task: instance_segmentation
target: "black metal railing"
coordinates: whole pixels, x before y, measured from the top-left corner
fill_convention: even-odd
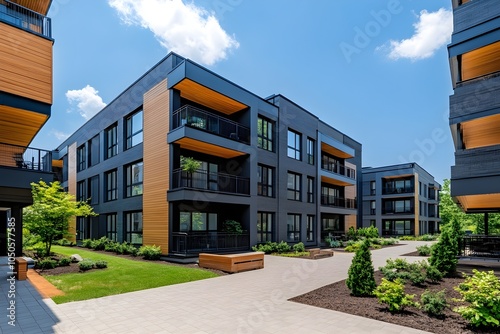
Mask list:
[[[186,172],[180,169],[178,169],[173,171],[172,180],[172,189],[187,188],[205,190],[238,194],[249,195],[250,191],[249,183],[250,179],[223,173],[211,173],[203,170],[199,170],[192,173]]]
[[[45,150],[8,144],[0,143],[0,166],[19,168],[25,170],[30,170],[48,172],[52,172],[52,152]]]
[[[395,230],[382,229],[382,236],[414,236],[414,231],[413,229],[409,230],[408,229],[402,230],[393,229]]]
[[[479,257],[500,258],[500,236],[471,235],[466,235],[459,239],[459,246],[460,256],[469,257]]]
[[[400,194],[413,193],[414,191],[414,187],[384,187],[383,189],[383,193],[384,195],[395,194]]]
[[[413,206],[409,208],[405,208],[402,210],[391,208],[383,208],[382,213],[383,214],[414,214],[414,208]]]
[[[173,130],[182,126],[188,126],[202,130],[227,138],[237,141],[243,142],[248,144],[250,141],[250,132],[249,128],[231,120],[211,113],[189,105],[185,105],[173,113]]]
[[[250,241],[249,234],[235,234],[220,232],[172,232],[170,251],[169,253],[177,255],[196,255],[202,252],[221,252],[242,251],[250,249]]]
[[[41,35],[50,39],[52,38],[51,31],[51,19],[41,14],[19,5],[9,0],[0,0],[0,21],[8,23],[28,31]]]
[[[328,206],[343,208],[352,209],[356,209],[357,207],[356,200],[354,199],[335,197],[337,196],[322,195],[321,198],[321,205]]]
[[[341,175],[354,180],[356,179],[356,173],[355,169],[346,166],[338,163],[332,163],[322,162],[321,168],[324,170],[337,174]]]

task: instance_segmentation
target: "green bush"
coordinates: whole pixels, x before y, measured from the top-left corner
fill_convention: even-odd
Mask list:
[[[358,237],[373,238],[378,238],[379,236],[379,232],[377,228],[373,226],[371,226],[369,227],[361,228],[357,230],[357,235]]]
[[[346,281],[346,285],[350,290],[352,295],[357,296],[369,296],[373,295],[373,292],[376,287],[374,276],[374,270],[369,247],[369,241],[365,240],[356,252],[354,256],[348,272],[348,277]]]
[[[242,228],[241,223],[234,220],[227,220],[223,222],[222,227],[222,232],[237,234],[241,234],[243,233],[243,229]]]
[[[117,250],[120,245],[120,243],[112,241],[105,245],[105,246],[104,250],[110,252],[114,252],[118,253],[118,251]]]
[[[456,271],[456,267],[458,262],[457,257],[459,251],[458,242],[460,227],[460,223],[453,219],[452,222],[442,227],[442,231],[438,242],[433,245],[431,249],[431,255],[429,259],[429,263],[436,268],[446,276],[452,276]]]
[[[95,262],[90,259],[85,259],[81,261],[80,261],[78,265],[79,265],[79,269],[82,271],[87,271],[94,268]]]
[[[161,255],[161,250],[160,246],[152,245],[153,246],[147,245],[146,246],[142,246],[139,248],[138,255],[143,257],[144,259],[149,260],[159,260]]]
[[[276,249],[277,243],[268,241],[267,243],[263,244],[259,244],[252,247],[252,250],[255,251],[264,252],[265,254],[269,254],[276,253]]]
[[[331,238],[327,238],[329,237],[325,238],[325,242],[327,242],[331,248],[338,248],[343,247],[343,243],[339,240],[329,239]]]
[[[69,266],[71,262],[71,258],[67,257],[62,257],[64,258],[59,259],[58,264],[58,266],[62,267],[63,266]]]
[[[473,269],[473,275],[466,277],[464,282],[454,289],[459,292],[462,298],[458,301],[470,303],[468,306],[459,306],[453,310],[458,313],[467,320],[474,326],[488,326],[497,328],[500,327],[500,280],[495,275],[493,271],[483,272]]]
[[[352,246],[358,243],[358,241],[352,240],[348,240],[346,243],[346,247],[351,246]]]
[[[345,250],[347,252],[355,252],[360,249],[360,244],[358,243],[356,243],[345,247],[344,251]]]
[[[302,253],[305,252],[305,247],[303,243],[304,242],[300,242],[294,245],[293,246],[293,251],[297,253],[300,252]]]
[[[433,292],[426,290],[421,296],[421,306],[423,310],[430,315],[437,316],[442,315],[444,310],[448,306],[447,301],[445,295],[445,289],[438,292]]]
[[[83,240],[82,241],[82,247],[86,248],[90,248],[88,249],[92,248],[92,240],[90,239],[85,239]]]
[[[358,235],[356,229],[352,226],[348,228],[347,237],[349,240],[358,240]]]
[[[386,266],[378,268],[387,280],[392,281],[399,279],[402,281],[410,280],[413,285],[420,285],[424,283],[426,278],[426,271],[428,264],[424,261],[409,263],[406,259],[402,258],[396,258],[395,260],[387,259]]]
[[[95,250],[105,250],[105,246],[113,241],[110,240],[106,237],[101,237],[100,239],[96,239],[91,241],[91,248]]]
[[[52,269],[57,267],[58,262],[49,258],[45,258],[36,262],[35,267],[35,268],[40,269]]]
[[[95,263],[95,267],[98,269],[102,269],[107,268],[107,261],[103,260],[97,260]]]
[[[277,254],[278,253],[284,253],[289,252],[291,251],[291,247],[285,241],[281,241],[276,247]]]
[[[413,306],[418,307],[418,303],[413,301],[414,295],[405,294],[404,289],[404,284],[401,279],[397,279],[393,282],[390,281],[382,277],[382,283],[375,289],[374,294],[378,299],[380,303],[387,304],[388,308],[391,313],[398,312],[402,311],[405,307],[409,306]]]
[[[399,239],[395,238],[379,238],[380,244],[384,246],[391,245],[395,245],[393,244],[399,243]]]
[[[279,256],[288,257],[306,257],[310,255],[310,253],[306,251],[305,252],[301,252],[285,253],[278,254]]]
[[[379,244],[373,244],[372,242],[371,247],[371,248],[375,250],[377,249],[381,249],[383,247]]]
[[[403,236],[399,237],[399,240],[408,241],[415,241],[416,239],[416,237],[412,236]]]
[[[443,272],[442,274],[436,267],[431,265],[426,268],[426,276],[431,282],[436,283],[442,280],[443,276]]]
[[[437,234],[431,235],[433,234],[425,234],[416,238],[418,239],[416,240],[423,241],[434,241],[438,239],[439,235]]]
[[[427,245],[417,246],[416,248],[418,252],[419,256],[429,256],[431,253],[431,247]]]
[[[52,243],[55,245],[57,245],[70,247],[75,246],[75,243],[65,238],[63,238],[58,240],[57,240]]]
[[[32,234],[28,229],[24,228],[23,227],[23,232],[22,244],[23,250],[30,250],[34,249],[32,247],[38,243],[41,242],[41,238],[37,235],[36,234]]]

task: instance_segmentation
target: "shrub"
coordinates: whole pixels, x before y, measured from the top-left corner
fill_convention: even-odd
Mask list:
[[[426,278],[426,269],[428,266],[426,262],[422,261],[421,262],[409,263],[406,259],[402,258],[398,258],[394,260],[390,259],[386,260],[386,266],[378,268],[387,280],[392,281],[399,279],[402,281],[410,280],[413,285],[420,285],[424,283]]]
[[[114,242],[112,241],[105,245],[105,246],[104,250],[110,252],[117,252],[118,254],[117,248],[121,245],[117,242]]]
[[[447,303],[445,295],[445,289],[438,292],[433,292],[426,290],[421,296],[421,305],[423,310],[430,315],[438,316],[443,314],[444,309],[447,307]]]
[[[373,244],[372,243],[371,248],[375,250],[377,249],[381,249],[383,247],[379,244]]]
[[[82,241],[82,247],[86,248],[90,248],[88,249],[92,248],[92,240],[90,239],[85,239],[83,240]]]
[[[330,247],[333,248],[339,248],[343,246],[343,243],[341,241],[332,239],[325,239],[326,242],[329,243]]]
[[[350,290],[352,295],[357,296],[369,296],[373,295],[373,292],[376,287],[374,276],[374,270],[369,247],[369,242],[365,240],[356,252],[348,272],[348,277],[346,281],[346,285]]]
[[[242,226],[241,226],[240,222],[238,222],[234,220],[227,220],[223,222],[222,227],[222,232],[237,234],[242,234],[243,232]]]
[[[46,259],[42,259],[36,262],[35,267],[38,269],[52,269],[57,267],[58,262],[49,258],[44,258]]]
[[[433,235],[429,234],[425,234],[423,235],[418,237],[417,240],[422,241],[433,241],[437,240],[439,235],[435,234]]]
[[[283,253],[290,252],[291,248],[285,241],[281,241],[281,242],[277,244],[276,249],[277,252],[279,253]]]
[[[75,243],[65,238],[64,238],[57,240],[53,242],[54,245],[67,246],[71,247],[76,245],[75,244]]]
[[[84,259],[83,261],[79,262],[79,269],[82,271],[87,271],[91,269],[93,269],[95,262],[90,259]]]
[[[431,247],[427,245],[417,246],[416,248],[418,252],[419,256],[429,256],[431,252]]]
[[[358,240],[358,235],[356,229],[352,226],[348,228],[347,237],[349,240]]]
[[[279,254],[280,256],[287,257],[306,257],[310,255],[310,253],[306,251],[305,252],[301,252],[285,253]]]
[[[458,240],[460,228],[459,222],[453,219],[451,223],[443,227],[438,242],[431,247],[431,255],[429,259],[429,263],[436,268],[446,276],[451,276],[455,273],[457,264],[458,263],[457,256],[459,251],[458,244]]]
[[[253,252],[254,251],[258,251],[263,252],[266,254],[270,254],[278,252],[276,250],[277,243],[268,241],[267,243],[263,244],[259,244],[252,247]]]
[[[380,244],[384,246],[389,245],[393,245],[397,243],[399,243],[399,239],[395,238],[379,238]]]
[[[100,239],[92,240],[91,243],[91,248],[95,250],[105,250],[105,246],[111,242],[107,237],[101,237]]]
[[[95,267],[98,269],[108,268],[107,267],[107,261],[101,260],[97,260],[95,263]]]
[[[305,252],[305,247],[303,243],[304,242],[300,242],[298,243],[294,245],[293,244],[293,248],[294,252],[298,253],[299,252],[303,252],[301,253]]]
[[[431,265],[426,268],[426,276],[431,282],[436,283],[442,280],[443,276],[443,272],[442,274],[436,267]]]
[[[467,320],[474,326],[483,326],[500,327],[500,281],[495,275],[493,271],[483,272],[473,269],[473,275],[465,278],[464,282],[454,289],[461,294],[462,298],[458,301],[471,303],[467,306],[459,306],[453,310],[458,313]]]
[[[417,239],[413,236],[402,236],[398,238],[401,240],[406,241],[413,241]]]
[[[69,266],[71,262],[71,258],[67,257],[62,257],[64,258],[59,259],[58,264],[58,266]]]
[[[40,242],[41,242],[41,238],[37,235],[36,234],[32,234],[28,229],[24,228],[23,229],[23,237],[22,244],[23,250],[26,249],[32,249],[33,246]]]
[[[357,230],[357,235],[358,237],[373,238],[378,238],[379,236],[379,232],[377,228],[373,226],[371,226],[369,227],[361,228]]]
[[[360,250],[360,244],[358,243],[354,243],[356,244],[351,244],[353,245],[346,246],[344,250],[347,252],[356,252],[359,248]]]
[[[144,259],[149,260],[159,260],[161,255],[161,250],[160,246],[152,245],[153,246],[146,245],[148,246],[142,246],[139,248],[138,255],[142,256]]]
[[[414,302],[413,299],[415,295],[411,295],[405,294],[404,289],[404,284],[401,279],[397,279],[393,282],[390,281],[382,277],[382,283],[375,289],[374,294],[378,299],[380,303],[387,304],[388,308],[391,313],[398,312],[402,311],[406,306],[418,306],[418,303]]]

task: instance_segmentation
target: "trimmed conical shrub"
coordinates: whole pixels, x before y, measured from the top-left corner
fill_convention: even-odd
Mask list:
[[[348,278],[346,282],[347,287],[350,289],[352,295],[357,296],[372,296],[376,286],[374,275],[374,269],[371,257],[370,246],[370,242],[366,239],[361,245],[361,246],[356,252],[348,272]]]

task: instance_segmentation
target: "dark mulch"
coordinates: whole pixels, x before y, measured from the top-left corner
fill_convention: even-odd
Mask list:
[[[331,284],[305,294],[289,299],[292,301],[355,315],[422,330],[435,333],[444,334],[471,333],[500,333],[500,331],[496,330],[478,329],[470,327],[467,322],[458,314],[452,311],[453,307],[459,305],[451,298],[459,298],[460,296],[453,288],[463,282],[463,277],[457,277],[453,278],[445,278],[438,284],[427,283],[422,287],[417,287],[407,284],[405,288],[406,293],[416,295],[414,301],[420,301],[420,295],[427,289],[433,291],[439,291],[445,289],[448,301],[450,305],[445,311],[443,317],[430,317],[424,312],[416,308],[407,308],[402,314],[391,314],[386,308],[384,304],[379,304],[377,298],[364,298],[351,296],[350,291],[345,284],[345,280]],[[375,271],[375,276],[377,284],[381,282],[382,275],[379,271]]]
[[[375,251],[381,249],[387,248],[401,246],[406,244],[396,243],[398,244],[388,245],[382,245],[381,248],[375,249],[371,247],[370,248],[371,251]],[[345,248],[331,248],[336,252],[345,252]]]

